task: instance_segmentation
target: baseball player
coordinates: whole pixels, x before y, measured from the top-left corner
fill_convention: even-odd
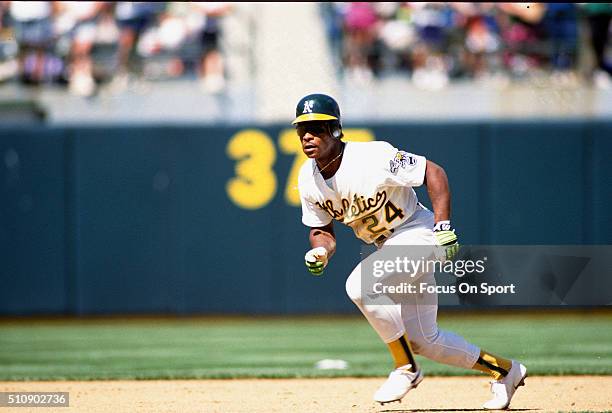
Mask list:
[[[450,194],[446,173],[440,166],[422,156],[402,151],[383,141],[362,143],[342,141],[343,135],[339,105],[332,97],[322,94],[311,94],[302,98],[297,105],[294,123],[305,154],[309,158],[301,168],[298,181],[302,210],[302,222],[310,228],[309,238],[312,249],[305,254],[305,263],[311,274],[320,275],[335,252],[336,246],[333,223],[334,219],[351,227],[358,238],[379,248],[375,254],[383,252],[387,246],[430,246],[437,249],[442,248],[452,256],[458,248],[457,238],[450,222]],[[481,349],[454,333],[437,329],[437,297],[424,303],[417,294],[414,302],[403,302],[392,305],[376,303],[362,296],[361,283],[362,262],[356,266],[346,281],[346,292],[388,347],[396,367],[374,395],[374,400],[382,404],[400,400],[423,380],[423,372],[415,361],[413,354],[419,354],[438,362],[483,372],[493,377],[491,388],[494,397],[482,406],[486,409],[507,409],[517,387],[523,385],[527,372],[525,366],[516,361],[498,356]],[[433,212],[419,203],[413,187],[426,185]],[[436,284],[432,272],[419,274],[419,281]]]

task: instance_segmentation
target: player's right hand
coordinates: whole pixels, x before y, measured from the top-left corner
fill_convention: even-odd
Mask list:
[[[323,247],[319,247],[309,250],[305,255],[305,263],[308,270],[314,275],[321,275],[328,262],[328,254],[327,250]]]

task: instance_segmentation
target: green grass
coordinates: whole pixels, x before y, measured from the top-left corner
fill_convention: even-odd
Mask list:
[[[0,380],[134,379],[273,377],[384,376],[392,365],[386,348],[366,322],[360,317],[320,318],[217,318],[100,320],[0,321]],[[527,365],[531,374],[545,375],[568,374],[612,374],[612,312],[596,313],[570,313],[462,315],[442,315],[439,321],[440,327],[460,334],[476,344],[495,353],[519,359]],[[420,359],[427,375],[461,375],[474,373]],[[346,370],[315,370],[314,365],[319,359],[346,359],[351,367]]]

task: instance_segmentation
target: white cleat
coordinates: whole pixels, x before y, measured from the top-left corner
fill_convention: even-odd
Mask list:
[[[411,366],[409,363],[408,365],[400,367],[392,371],[387,379],[377,391],[374,395],[374,401],[379,402],[382,406],[386,403],[397,401],[401,402],[401,400],[411,389],[416,388],[423,379],[423,374],[421,368],[416,372],[408,371]]]
[[[513,360],[512,362],[512,366],[507,376],[500,380],[491,382],[491,392],[493,393],[494,397],[483,405],[483,408],[489,410],[502,410],[507,409],[514,394],[517,388],[524,385],[524,380],[527,376],[527,370],[525,366]]]

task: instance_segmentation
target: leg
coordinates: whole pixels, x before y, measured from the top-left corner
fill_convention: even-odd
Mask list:
[[[130,27],[125,27],[121,30],[118,45],[118,72],[122,73],[128,71],[129,58],[136,40],[136,34],[135,30]]]
[[[93,65],[91,57],[91,51],[95,34],[94,27],[90,25],[83,25],[78,30],[71,49],[71,59],[69,83],[69,88],[72,93],[82,96],[89,96],[93,94],[95,90],[95,82],[93,78]]]
[[[221,34],[218,27],[213,30],[206,30],[201,34],[202,54],[199,71],[199,75],[203,89],[211,93],[217,93],[222,91],[225,87],[224,68],[224,64],[223,57],[220,50],[219,41]]]
[[[437,322],[437,296],[433,294],[419,296],[416,303],[404,303],[401,308],[403,321],[407,334],[411,341],[414,352],[435,361],[453,366],[471,369],[478,359],[480,352],[478,347],[466,341],[463,337],[451,332],[438,329]],[[424,274],[419,281],[434,285],[435,281],[433,274]]]
[[[204,83],[204,88],[211,93],[217,93],[223,90],[225,86],[224,71],[223,59],[219,50],[215,49],[206,53],[202,59],[202,76]]]
[[[404,328],[401,317],[399,305],[394,303],[386,296],[378,296],[374,298],[368,298],[367,302],[363,301],[361,285],[361,274],[362,264],[360,263],[347,279],[346,288],[347,293],[363,314],[382,340],[386,343],[394,360],[396,369],[392,371],[387,380],[374,395],[374,400],[382,404],[394,401],[400,401],[411,389],[416,387],[423,378],[422,372],[417,366],[408,340],[404,333]]]
[[[362,264],[360,263],[351,273],[346,282],[346,291],[349,297],[361,311],[370,324],[378,334],[382,341],[386,343],[390,343],[397,340],[404,335],[405,331],[400,312],[400,307],[385,296],[379,296],[373,299],[368,299],[366,304],[362,298],[361,279],[361,272]]]
[[[466,341],[463,337],[448,331],[439,330],[437,324],[438,297],[436,293],[426,294],[411,294],[401,301],[401,310],[402,322],[407,335],[410,339],[414,352],[438,362],[472,370],[477,362],[481,353],[478,347]],[[408,230],[399,233],[386,242],[384,246],[436,246],[437,242],[431,229],[434,225],[432,213],[428,210],[419,210],[415,215],[413,222]],[[415,276],[416,282],[436,286],[436,281],[433,273],[429,272]],[[425,255],[415,251],[416,256]],[[432,254],[439,256],[438,252]]]
[[[589,17],[591,45],[595,54],[597,68],[606,72],[610,75],[612,75],[612,70],[606,65],[604,53],[608,39],[608,33],[610,20],[610,16],[602,14],[598,14]]]
[[[524,380],[527,374],[526,367],[515,361],[500,357],[480,349],[467,341],[462,337],[451,332],[438,329],[437,324],[437,297],[423,297],[415,304],[406,304],[402,306],[402,316],[407,334],[411,341],[414,352],[438,362],[459,367],[481,371],[492,376],[495,381],[492,382],[491,391],[494,397],[482,406],[486,409],[507,409],[516,389],[524,384]],[[436,283],[432,273],[422,278],[424,282]]]
[[[520,363],[497,356],[480,349],[460,336],[451,332],[437,329],[437,314],[438,304],[437,293],[431,294],[411,294],[409,298],[401,301],[401,313],[405,331],[411,342],[414,352],[438,362],[463,368],[479,370],[491,375],[495,380],[491,389],[495,397],[483,406],[487,409],[506,409],[517,387],[523,384],[526,373],[525,367]],[[421,211],[415,218],[413,227],[391,238],[385,245],[437,245],[432,232],[433,222],[432,214],[428,211]],[[433,273],[429,272],[416,277],[418,283],[425,283],[435,286],[436,282]]]

